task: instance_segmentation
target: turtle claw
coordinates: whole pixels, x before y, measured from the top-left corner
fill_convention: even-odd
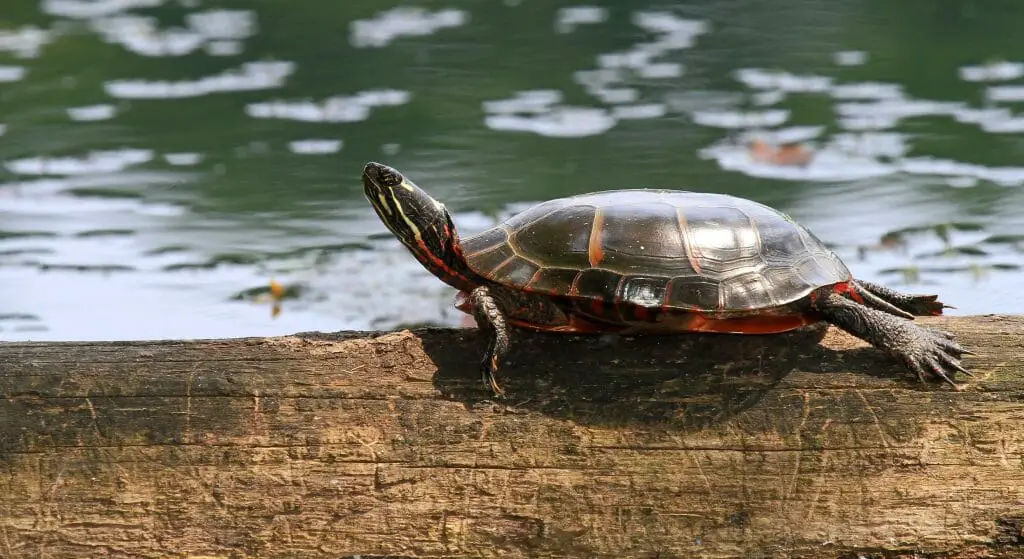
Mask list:
[[[930,379],[938,379],[947,383],[959,391],[961,387],[953,380],[957,373],[962,373],[969,377],[975,377],[960,362],[960,357],[967,353],[955,340],[953,335],[945,331],[923,328],[916,328],[912,336],[894,351],[897,357],[923,381]]]
[[[481,363],[481,367],[482,379],[485,384],[490,386],[496,397],[503,397],[505,393],[502,387],[498,384],[495,373],[498,367],[498,360],[497,356],[484,357],[486,358]]]

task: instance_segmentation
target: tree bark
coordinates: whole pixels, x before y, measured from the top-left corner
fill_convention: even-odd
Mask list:
[[[617,340],[517,333],[501,378],[507,398],[495,402],[476,370],[483,346],[474,330],[423,330],[388,333],[302,334],[279,338],[194,341],[0,344],[0,465],[5,471],[0,496],[0,557],[346,557],[359,554],[405,557],[1024,557],[1024,316],[977,316],[920,320],[953,332],[979,356],[963,360],[975,375],[959,392],[937,383],[922,384],[882,353],[834,329],[811,330],[776,336],[677,336]]]

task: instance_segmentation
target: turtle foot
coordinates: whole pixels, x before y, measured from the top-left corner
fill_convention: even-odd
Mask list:
[[[955,308],[938,301],[938,295],[911,295],[901,306],[902,309],[916,316],[937,316],[942,315],[945,308]]]
[[[507,352],[509,345],[509,333],[504,314],[487,286],[482,286],[473,290],[469,295],[472,305],[474,317],[481,331],[487,338],[488,347],[481,362],[481,372],[484,383],[490,386],[496,396],[500,397],[505,393],[497,381],[495,374],[499,368],[500,358]]]
[[[960,388],[953,379],[958,372],[970,377],[974,376],[959,362],[962,356],[969,353],[956,342],[951,334],[938,330],[920,327],[906,331],[907,335],[901,345],[890,350],[906,367],[916,373],[920,380],[939,379],[958,389]]]
[[[828,294],[812,302],[812,308],[823,315],[827,321],[891,354],[923,381],[934,379],[942,380],[959,389],[953,380],[958,372],[973,377],[960,362],[963,355],[972,354],[957,343],[953,335],[944,331],[920,326],[911,321],[857,303],[835,293]]]

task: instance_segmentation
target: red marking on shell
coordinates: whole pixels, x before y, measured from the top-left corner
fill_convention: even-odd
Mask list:
[[[691,313],[665,322],[672,326],[672,331],[686,332],[749,334],[770,334],[786,332],[821,320],[806,314],[736,318],[714,318],[698,313]]]
[[[682,208],[677,206],[676,211],[677,224],[679,228],[685,251],[688,260],[692,268],[697,275],[701,275],[702,273],[698,250],[693,246],[691,237],[688,233],[688,226],[686,217]],[[666,306],[668,303],[668,299],[666,295]]]
[[[493,269],[492,276],[497,277],[501,269],[507,265],[516,258],[515,253],[504,260],[497,266]]]
[[[861,304],[865,304],[863,299],[856,289],[852,282],[844,282],[836,284],[833,288],[833,290],[836,294],[845,295],[849,295],[851,299]]]
[[[573,334],[589,334],[611,332],[617,332],[623,330],[625,326],[607,325],[593,323],[575,315],[569,316],[569,323],[556,325],[538,324],[515,319],[511,319],[507,322],[515,327],[542,332],[549,332]]]
[[[662,306],[666,308],[670,306],[670,302],[672,294],[672,282],[676,279],[672,277],[666,284],[664,298],[663,296]]]
[[[652,320],[653,314],[650,309],[642,306],[634,306],[632,310],[636,320],[647,322]]]
[[[530,289],[531,285],[538,280],[540,276],[545,269],[541,267],[532,275],[529,281],[528,280],[524,286],[524,289]],[[553,295],[557,293],[555,289],[552,289],[551,292]]]
[[[599,266],[604,257],[603,248],[601,244],[602,229],[604,220],[603,212],[599,207],[595,212],[590,236],[588,246],[588,256],[590,265],[595,268]]]
[[[591,300],[591,311],[594,315],[599,316],[603,316],[605,313],[604,305],[602,301],[598,300]]]
[[[579,295],[578,282],[582,274],[577,273],[573,280],[567,293],[568,296],[574,297]]]

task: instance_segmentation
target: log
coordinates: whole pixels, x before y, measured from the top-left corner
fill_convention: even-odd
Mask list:
[[[483,346],[474,330],[425,329],[387,333],[302,334],[273,338],[191,341],[0,344],[0,464],[6,471],[0,498],[0,555],[7,557],[348,557],[356,554],[401,557],[1024,557],[1024,316],[990,316],[921,319],[925,325],[948,329],[978,355],[963,361],[976,375],[959,391],[937,383],[922,384],[882,353],[837,330],[820,328],[773,336],[698,335],[623,339],[518,333],[501,378],[508,395],[497,402],[480,381],[476,366]]]

